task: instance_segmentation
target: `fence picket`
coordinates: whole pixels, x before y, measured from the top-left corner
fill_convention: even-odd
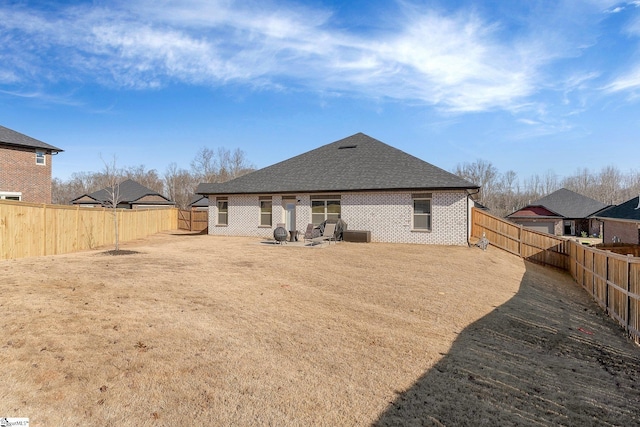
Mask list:
[[[491,215],[473,207],[472,214],[472,237],[480,237],[484,233],[492,245],[531,261],[560,268],[569,272],[575,282],[581,286],[605,311],[609,316],[617,320],[635,341],[640,345],[640,258],[616,254],[612,252],[584,246],[576,242],[560,238],[547,234],[527,229],[503,219]],[[510,240],[505,240],[508,235]]]
[[[0,260],[36,256],[61,254],[115,244],[112,211],[102,208],[84,208],[76,206],[46,205],[0,200]],[[117,214],[120,221],[120,242],[137,239],[160,231],[177,229],[177,209],[172,208],[164,209],[139,209],[131,210],[119,209]]]

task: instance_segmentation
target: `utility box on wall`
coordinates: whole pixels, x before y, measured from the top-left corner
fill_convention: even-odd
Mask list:
[[[345,230],[343,233],[343,240],[347,242],[362,242],[366,243],[371,242],[371,235],[370,231],[360,230]]]

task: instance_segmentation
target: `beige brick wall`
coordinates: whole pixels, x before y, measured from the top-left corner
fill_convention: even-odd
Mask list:
[[[619,242],[625,243],[638,244],[638,226],[636,223],[605,220],[603,227],[603,243],[612,243],[614,236],[621,240]]]
[[[51,193],[52,189],[51,182],[51,166],[52,156],[48,154],[45,155],[45,165],[40,165],[36,164],[36,158],[35,149],[17,149],[0,146],[0,191],[13,192],[22,192],[22,201],[32,203],[51,203]]]
[[[347,224],[348,229],[357,230],[370,230],[372,241],[377,242],[437,244],[450,245],[467,245],[467,204],[466,191],[457,192],[432,192],[432,231],[415,231],[411,230],[413,214],[412,194],[407,192],[361,193],[346,193],[341,195],[341,217]],[[217,207],[215,197],[210,197],[209,234],[218,235],[272,237],[274,225],[284,221],[285,212],[282,206],[282,196],[273,196],[273,227],[267,228],[259,227],[259,197],[251,195],[228,197],[229,213],[228,226],[218,226],[217,221]],[[303,232],[311,221],[310,194],[297,194],[296,221],[297,229]]]
[[[559,220],[555,222],[554,229],[554,234],[557,236],[562,236],[564,233],[564,220]]]

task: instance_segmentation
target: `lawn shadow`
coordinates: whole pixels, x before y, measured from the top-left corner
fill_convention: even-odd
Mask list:
[[[528,263],[519,290],[513,298],[461,332],[449,351],[439,362],[392,402],[374,424],[380,426],[541,425],[589,426],[594,425],[640,425],[640,349],[625,336],[624,331],[599,308],[590,298],[566,273]]]

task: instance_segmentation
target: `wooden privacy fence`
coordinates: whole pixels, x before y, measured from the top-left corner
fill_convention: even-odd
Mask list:
[[[492,245],[531,261],[560,268],[568,271],[576,282],[581,285],[610,316],[619,322],[636,342],[640,345],[640,258],[622,255],[582,245],[577,242],[560,238],[532,230],[491,215],[473,207],[472,214],[472,237],[480,238],[484,234]]]
[[[484,235],[492,245],[531,261],[568,270],[569,250],[569,241],[565,239],[529,229],[489,214],[481,209],[472,208],[472,237],[480,238]]]
[[[199,232],[208,229],[208,210],[178,210],[178,229],[184,230],[195,231]]]
[[[634,339],[640,345],[640,259],[630,255],[627,256],[584,246],[571,241],[569,272],[576,282],[581,285],[610,316],[618,321]]]
[[[74,206],[31,204],[22,202],[2,201],[0,203],[0,259],[8,259],[37,256],[61,254],[90,249],[115,243],[113,210],[106,208],[86,208]],[[119,241],[124,242],[144,237],[161,231],[177,229],[177,209],[172,208],[136,210],[117,209],[119,228]]]

